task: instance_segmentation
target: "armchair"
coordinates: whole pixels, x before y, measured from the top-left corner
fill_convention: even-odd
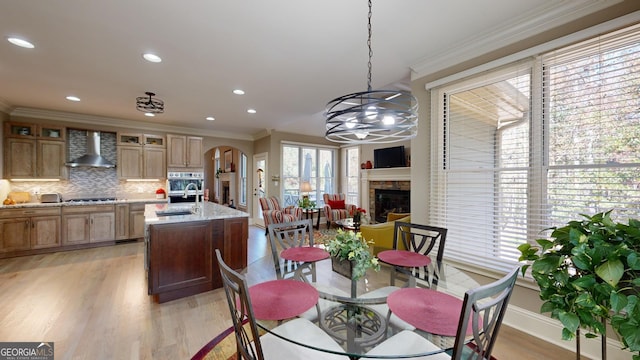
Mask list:
[[[323,210],[327,221],[327,228],[330,228],[332,222],[350,217],[356,209],[356,205],[350,204],[345,204],[345,194],[328,194],[324,193],[323,196],[324,202],[324,206]]]
[[[271,197],[259,198],[260,204],[262,211],[266,230],[265,234],[268,234],[268,226],[272,224],[302,220],[303,210],[300,208],[292,206],[282,208],[277,197]]]
[[[387,213],[387,222],[368,225],[364,224],[360,226],[360,230],[364,239],[371,241],[373,241],[373,250],[375,256],[381,251],[393,249],[393,240],[395,224],[396,220],[403,222],[411,222],[411,217],[410,213]],[[399,244],[399,249],[404,249],[403,244]]]

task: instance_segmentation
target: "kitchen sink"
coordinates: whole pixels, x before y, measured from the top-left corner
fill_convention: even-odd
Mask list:
[[[170,210],[156,211],[157,216],[168,216],[187,215],[191,215],[194,213],[190,210],[186,209],[177,209],[173,210]]]

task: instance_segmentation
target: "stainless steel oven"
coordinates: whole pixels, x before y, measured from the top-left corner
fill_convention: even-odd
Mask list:
[[[204,174],[201,172],[169,172],[167,177],[168,187],[168,195],[171,202],[195,202],[195,195],[201,196],[203,195],[204,181]],[[187,199],[183,198],[185,192],[185,188],[192,183],[197,186],[197,192],[192,185],[187,192]]]

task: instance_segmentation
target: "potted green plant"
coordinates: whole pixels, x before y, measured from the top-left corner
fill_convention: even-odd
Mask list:
[[[375,271],[379,271],[380,267],[377,257],[374,257],[369,249],[369,242],[364,239],[360,232],[346,231],[339,229],[335,237],[326,243],[326,250],[330,253],[332,260],[332,266],[333,270],[348,277],[350,275],[344,271],[345,266],[351,270],[350,276],[353,280],[357,280],[365,274],[367,269],[374,268]]]
[[[316,206],[316,202],[314,201],[312,201],[307,197],[306,196],[298,200],[298,207],[305,209],[315,208]]]
[[[523,276],[530,267],[532,276],[540,288],[540,297],[544,302],[541,308],[541,313],[550,313],[552,318],[558,319],[563,325],[562,339],[567,340],[573,339],[579,329],[586,329],[588,338],[606,334],[607,321],[617,334],[625,348],[634,353],[633,360],[640,360],[640,304],[638,300],[640,280],[638,273],[640,269],[640,220],[630,219],[627,224],[612,221],[611,210],[594,216],[581,215],[585,219],[577,221],[570,221],[566,226],[551,228],[550,239],[537,239],[538,247],[527,244],[520,245],[518,249],[521,253],[520,260],[530,262],[522,267]]]

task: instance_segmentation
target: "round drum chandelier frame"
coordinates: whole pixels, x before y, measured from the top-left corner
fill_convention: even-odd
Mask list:
[[[388,143],[411,139],[417,135],[417,126],[418,118],[417,114],[418,106],[417,100],[410,92],[398,90],[372,90],[371,84],[372,70],[372,52],[371,41],[372,31],[371,27],[372,7],[372,1],[368,0],[368,38],[367,43],[369,51],[367,91],[348,94],[329,101],[326,107],[326,139],[334,142],[345,143]]]
[[[148,97],[136,97],[136,106],[137,110],[147,113],[156,114],[160,114],[164,112],[164,103],[162,100],[152,97],[156,94],[152,92],[144,92]]]

